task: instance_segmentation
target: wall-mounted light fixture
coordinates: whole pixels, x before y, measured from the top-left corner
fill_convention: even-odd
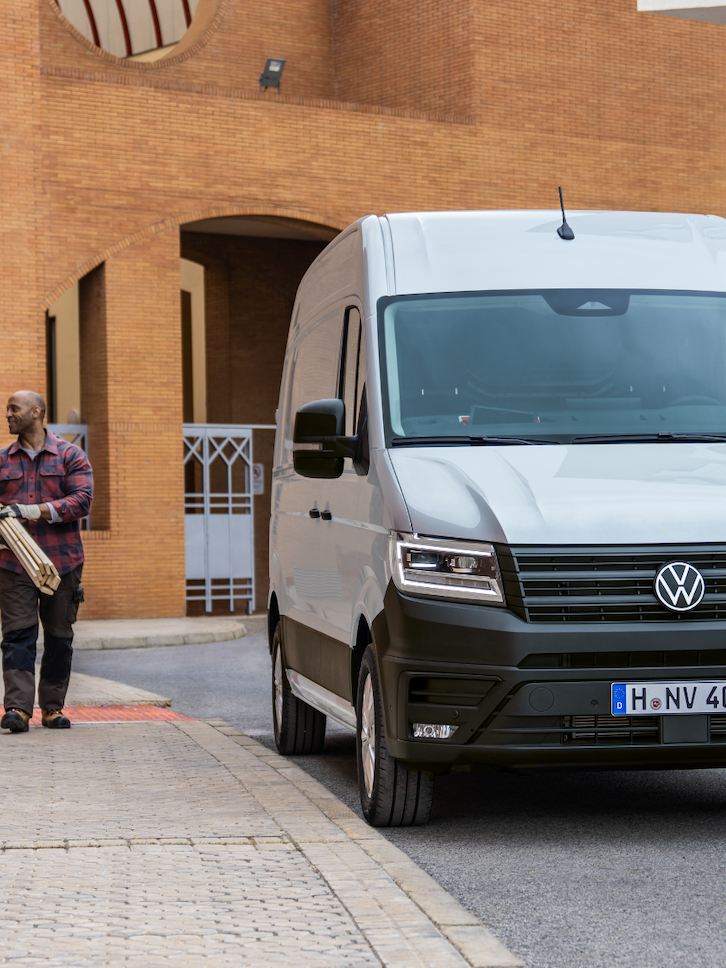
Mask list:
[[[281,77],[286,63],[286,59],[276,58],[268,58],[259,79],[260,88],[264,90],[269,87],[276,88],[279,94]]]

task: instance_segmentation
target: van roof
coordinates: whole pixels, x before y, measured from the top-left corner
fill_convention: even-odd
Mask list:
[[[399,213],[360,220],[364,234],[378,234],[385,253],[387,288],[390,294],[492,290],[559,288],[611,288],[708,291],[726,292],[726,220],[716,216],[650,212],[570,211],[566,216],[576,238],[567,242],[556,234],[563,219],[559,210],[497,211]]]

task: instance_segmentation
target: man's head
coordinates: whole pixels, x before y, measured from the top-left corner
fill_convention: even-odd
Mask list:
[[[6,415],[10,434],[19,436],[33,430],[42,428],[46,410],[45,400],[38,393],[28,390],[21,390],[16,392],[7,400]]]

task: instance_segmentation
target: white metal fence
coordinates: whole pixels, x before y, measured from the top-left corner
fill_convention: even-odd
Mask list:
[[[232,612],[238,603],[246,603],[248,610],[254,607],[255,595],[254,562],[254,521],[252,491],[252,428],[238,426],[189,424],[184,426],[186,588],[188,602],[203,602],[206,612],[212,611],[214,602],[226,602]]]
[[[48,429],[57,436],[61,437],[72,443],[76,444],[87,453],[88,443],[88,426],[84,424],[56,424],[48,424]]]

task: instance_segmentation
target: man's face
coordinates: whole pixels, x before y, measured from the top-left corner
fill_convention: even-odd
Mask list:
[[[13,395],[8,399],[6,410],[6,417],[8,425],[9,433],[13,435],[19,435],[31,428],[40,415],[40,411],[38,407],[33,405],[26,399],[20,395]]]

